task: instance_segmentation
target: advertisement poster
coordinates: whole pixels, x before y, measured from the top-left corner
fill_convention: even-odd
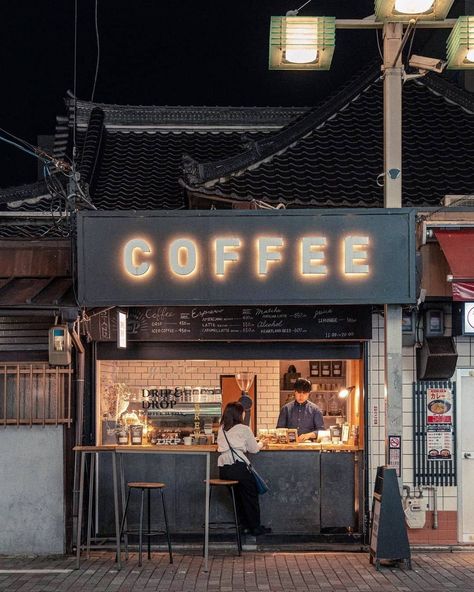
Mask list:
[[[452,393],[449,388],[427,388],[427,424],[453,424],[453,404]]]
[[[449,461],[453,459],[453,400],[451,388],[429,388],[427,391],[427,399],[426,420],[427,422],[426,433],[427,455],[428,461]]]
[[[453,440],[451,426],[447,425],[444,426],[440,425],[438,426],[432,426],[427,433],[427,446],[428,460],[453,460]]]

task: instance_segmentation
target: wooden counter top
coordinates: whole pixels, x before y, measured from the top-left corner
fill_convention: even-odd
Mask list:
[[[114,445],[101,445],[99,446],[75,446],[73,450],[79,452],[125,452],[138,452],[142,453],[165,452],[188,453],[195,452],[217,452],[217,445],[128,445],[124,446]],[[357,451],[361,449],[351,445],[347,445],[308,443],[298,443],[294,444],[270,444],[261,450],[262,452],[269,451]]]
[[[323,444],[317,443],[298,443],[294,444],[270,444],[265,448],[262,449],[263,452],[268,451],[308,451],[357,451],[361,449],[352,445],[342,444],[333,444],[327,443]]]
[[[181,453],[194,452],[213,452],[217,451],[217,445],[128,445],[124,446],[118,445],[99,445],[97,446],[76,446],[72,449],[79,452],[138,452],[142,453],[163,452],[177,452]]]

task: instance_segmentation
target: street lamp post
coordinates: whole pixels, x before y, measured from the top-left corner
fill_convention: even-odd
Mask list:
[[[384,95],[383,108],[384,136],[384,208],[402,208],[402,87],[405,74],[402,61],[402,49],[407,37],[408,29],[416,24],[417,28],[455,28],[448,41],[448,58],[451,68],[474,68],[474,17],[461,17],[457,20],[445,18],[455,0],[375,0],[375,18],[334,20],[335,29],[383,29],[383,61]],[[385,409],[385,453],[387,465],[389,449],[388,443],[390,435],[402,437],[403,431],[402,403],[403,399],[402,330],[402,305],[384,305],[384,336],[385,340],[384,363]],[[308,30],[302,31],[303,47],[313,59],[310,63],[299,64],[292,61],[291,56],[296,49],[285,33],[285,21],[288,17],[271,17],[280,20],[280,38],[274,26],[270,38],[270,69],[329,69],[335,44],[329,30],[332,23],[328,17],[313,17],[314,34],[310,34]],[[298,10],[289,12],[293,32],[297,29]],[[314,52],[308,52],[310,43],[314,43]],[[323,23],[317,20],[323,19],[325,35],[321,34]],[[404,23],[407,27],[404,38]],[[326,44],[320,42],[324,37]],[[305,27],[309,26],[306,18]]]

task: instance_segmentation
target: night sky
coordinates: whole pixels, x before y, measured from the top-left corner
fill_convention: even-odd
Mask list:
[[[97,0],[100,59],[94,101],[119,104],[178,105],[312,106],[347,80],[362,67],[375,59],[378,53],[375,31],[338,31],[332,69],[327,72],[281,72],[268,70],[268,41],[270,15],[281,15],[302,5],[305,0]],[[75,0],[17,0],[2,4],[2,82],[0,127],[36,145],[38,135],[53,134],[56,114],[65,114],[63,99],[67,91],[74,89],[74,28]],[[81,99],[91,100],[97,56],[95,22],[95,0],[76,0],[78,6],[76,95]],[[0,188],[36,180],[37,165],[34,159],[0,142]],[[373,0],[313,0],[299,14],[334,16],[338,18],[363,18],[373,13]],[[417,53],[443,58],[447,31],[417,31],[413,47]],[[464,1],[458,0],[451,14],[464,11]]]

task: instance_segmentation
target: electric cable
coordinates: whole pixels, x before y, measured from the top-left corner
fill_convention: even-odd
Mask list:
[[[91,97],[90,101],[93,103],[98,75],[100,59],[100,42],[98,24],[98,0],[95,0],[95,27],[96,39],[97,51],[96,64],[94,80]]]

